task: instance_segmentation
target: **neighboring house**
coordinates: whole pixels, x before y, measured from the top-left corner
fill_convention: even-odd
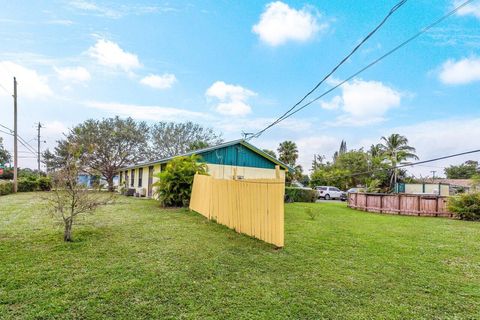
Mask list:
[[[455,194],[459,192],[468,192],[475,188],[473,187],[474,181],[471,179],[451,179],[441,178],[437,178],[435,179],[431,179],[427,181],[433,183],[437,183],[448,184],[450,187],[450,194]]]
[[[126,167],[119,170],[120,184],[122,186],[126,185],[128,189],[135,189],[135,193],[149,197],[153,195],[154,191],[152,185],[157,179],[154,175],[164,169],[169,161],[178,156],[189,156],[194,154],[200,156],[202,161],[207,164],[207,170],[210,175],[219,179],[233,179],[236,173],[236,179],[272,179],[276,178],[276,166],[279,166],[280,172],[280,178],[285,179],[285,170],[292,170],[287,165],[266,153],[244,140],[235,140],[210,147],[154,161],[141,163]]]
[[[448,184],[440,183],[397,183],[396,189],[396,193],[417,194],[433,195],[448,196],[450,193],[450,187]]]
[[[78,183],[85,185],[88,188],[93,188],[95,180],[99,178],[98,177],[85,172],[83,172],[78,174]],[[119,177],[117,176],[113,179],[114,186],[118,186],[119,184]],[[101,178],[100,180],[100,184],[104,185],[108,185],[105,179]]]

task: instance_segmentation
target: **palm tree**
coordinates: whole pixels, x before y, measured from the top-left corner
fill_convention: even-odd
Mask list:
[[[277,158],[281,161],[291,166],[291,167],[295,167],[296,163],[296,161],[298,158],[298,152],[297,145],[292,141],[285,141],[281,143],[280,142],[278,149],[277,149],[279,157]]]
[[[384,155],[384,147],[382,144],[378,144],[374,145],[372,144],[368,152],[372,158],[378,158]]]
[[[391,185],[396,183],[398,173],[396,167],[399,164],[405,164],[407,160],[412,159],[418,159],[418,156],[414,153],[416,152],[415,148],[408,145],[408,139],[404,136],[396,133],[386,137],[381,137],[382,143],[383,153],[393,169],[391,180]]]

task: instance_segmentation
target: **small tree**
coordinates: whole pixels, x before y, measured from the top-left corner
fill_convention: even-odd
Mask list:
[[[78,148],[70,148],[77,151],[71,152],[65,160],[64,166],[52,174],[52,178],[53,190],[47,198],[48,203],[54,217],[62,221],[64,225],[64,241],[68,242],[72,241],[72,229],[78,215],[90,213],[100,206],[111,202],[113,198],[113,194],[109,193],[89,192],[83,184],[78,182],[78,175],[81,170],[82,164],[79,155]]]
[[[167,164],[166,169],[155,175],[159,180],[152,185],[156,188],[155,194],[163,207],[177,207],[186,206],[189,204],[194,176],[196,173],[201,174],[207,174],[207,168],[205,163],[200,162],[201,158],[195,155],[188,157],[176,157]]]

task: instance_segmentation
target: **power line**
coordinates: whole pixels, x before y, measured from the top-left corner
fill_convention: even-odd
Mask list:
[[[284,117],[293,110],[299,105],[309,96],[322,84],[342,65],[371,37],[383,26],[392,14],[405,4],[407,0],[402,0],[395,5],[378,25],[365,37],[361,40],[359,44],[353,48],[348,55],[343,58],[326,76],[324,76],[322,80],[315,85],[313,89],[312,89],[296,103],[292,107],[279,117],[276,121]]]
[[[0,82],[0,86],[8,95],[12,95],[11,94]]]
[[[263,129],[256,133],[251,135],[249,139],[253,138],[257,138],[267,130],[275,125],[288,118],[292,116],[323,97],[354,78],[368,69],[375,65],[382,60],[395,52],[417,38],[421,35],[442,22],[454,14],[462,8],[475,0],[468,0],[463,3],[452,10],[445,15],[428,25],[412,36],[389,51],[355,73],[320,95],[314,99],[305,104],[301,107],[294,111],[292,109]]]
[[[350,177],[367,174],[380,171],[394,170],[395,169],[407,167],[412,167],[414,166],[423,164],[437,161],[451,158],[466,155],[480,152],[480,148],[476,150],[468,151],[454,154],[435,158],[427,160],[420,161],[412,163],[407,163],[388,168],[379,168],[367,171],[354,173],[346,175],[341,175],[339,176],[346,177]]]
[[[17,136],[21,144],[29,150],[29,151],[34,153],[37,154],[34,148],[23,138],[17,134]],[[1,124],[0,125],[0,126],[10,131],[10,133],[2,130],[0,130],[0,132],[2,132],[13,136],[15,134],[11,133],[14,131],[9,128]]]

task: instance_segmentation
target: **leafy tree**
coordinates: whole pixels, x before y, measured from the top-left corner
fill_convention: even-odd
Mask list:
[[[479,174],[480,174],[480,170],[479,165],[477,161],[469,160],[462,164],[458,165],[452,165],[444,169],[445,174],[448,179],[471,179],[474,175]]]
[[[294,168],[296,164],[296,160],[298,159],[298,149],[296,144],[292,141],[285,141],[281,143],[280,144],[277,150],[279,155],[278,159],[288,165]]]
[[[12,162],[11,161],[11,156],[9,152],[4,148],[3,142],[3,138],[1,136],[0,139],[0,165],[8,163]]]
[[[165,169],[155,175],[158,179],[153,185],[156,189],[155,193],[162,206],[171,207],[175,207],[188,206],[191,194],[194,176],[196,173],[201,174],[206,174],[207,170],[206,164],[201,162],[201,158],[195,154],[189,157],[176,157],[167,164]]]
[[[59,141],[53,153],[48,150],[43,154],[47,167],[50,171],[59,168],[63,168],[67,163],[70,145],[82,146],[79,150],[82,161],[85,165],[84,170],[90,174],[95,175],[100,175],[107,181],[110,192],[114,190],[113,179],[116,176],[118,169],[146,159],[147,149],[148,127],[145,122],[135,122],[132,118],[120,119],[118,116],[114,118],[108,118],[100,120],[87,120],[73,128],[64,140]]]
[[[390,185],[392,186],[396,180],[398,176],[398,170],[394,169],[397,165],[406,163],[407,160],[412,159],[418,159],[415,148],[408,145],[408,140],[406,137],[396,133],[394,133],[387,137],[382,137],[383,153],[392,170],[390,181]]]
[[[324,164],[325,156],[321,155],[319,155],[315,154],[312,162],[312,166],[311,171],[313,172],[317,170],[322,168],[322,167],[326,165]]]
[[[68,242],[72,241],[72,230],[78,215],[90,213],[100,206],[111,202],[113,198],[113,194],[100,193],[96,192],[89,192],[83,184],[79,183],[78,179],[78,175],[83,169],[84,165],[82,157],[83,150],[79,146],[70,145],[68,155],[64,160],[64,165],[52,174],[53,191],[47,197],[48,207],[54,217],[62,221],[64,225],[64,241]]]
[[[212,128],[207,128],[192,122],[177,123],[171,122],[159,122],[150,127],[150,136],[152,147],[149,157],[151,160],[164,158],[179,155],[194,150],[218,144],[223,141],[220,135],[215,133]]]
[[[267,149],[263,149],[262,151],[271,156],[274,158],[278,158],[277,157],[276,153],[272,150]]]

